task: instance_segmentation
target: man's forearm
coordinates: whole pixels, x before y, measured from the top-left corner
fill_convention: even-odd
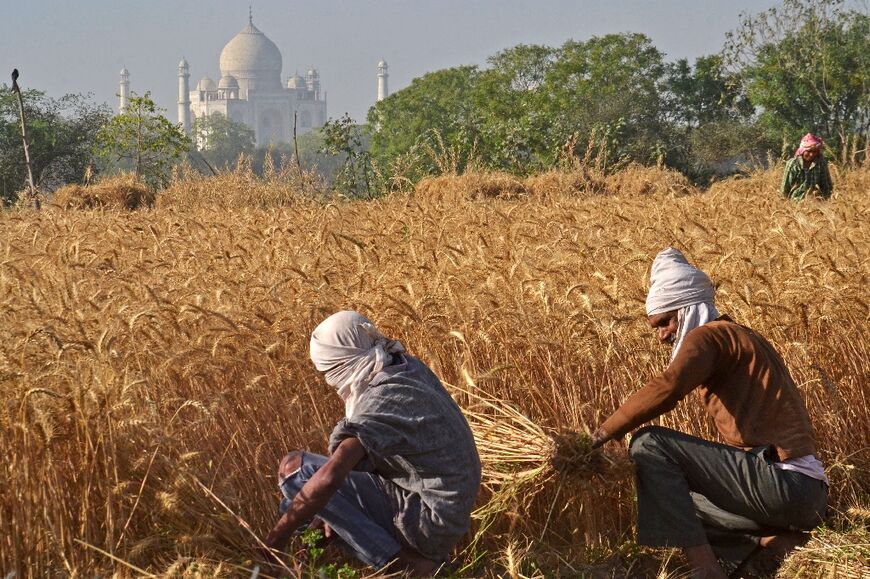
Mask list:
[[[300,491],[293,500],[289,507],[266,537],[265,542],[269,547],[283,549],[286,545],[292,533],[306,521],[311,519],[323,509],[337,490],[330,485],[317,480],[317,472],[312,478]]]
[[[352,469],[365,455],[365,450],[356,438],[348,438],[341,443],[324,466],[317,470],[294,497],[289,507],[266,537],[265,544],[271,548],[283,549],[293,532],[305,522],[311,519],[321,511],[341,486]]]

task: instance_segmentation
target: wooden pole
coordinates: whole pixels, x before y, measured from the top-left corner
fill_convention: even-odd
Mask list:
[[[21,130],[27,170],[30,196],[35,209],[39,209],[40,205],[34,184],[27,136],[25,114],[21,92],[17,82],[19,74],[17,69],[13,69],[12,74],[12,91],[16,94],[18,103],[21,123]]]
[[[301,161],[299,157],[298,143],[297,134],[297,121],[298,111],[294,110],[293,138],[294,142],[294,154],[296,161],[298,171],[301,173]]]

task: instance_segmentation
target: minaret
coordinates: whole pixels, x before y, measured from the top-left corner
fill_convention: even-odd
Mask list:
[[[189,65],[184,57],[180,62],[178,68],[179,87],[178,102],[178,121],[181,125],[182,130],[185,134],[189,133],[191,124],[190,119],[190,110],[189,71]]]
[[[129,76],[129,71],[124,67],[120,72],[120,81],[119,104],[119,114],[125,110],[129,104],[130,87]]]
[[[383,100],[389,95],[388,82],[388,66],[385,60],[382,59],[378,65],[378,77],[377,100],[379,101]]]
[[[307,89],[313,93],[313,99],[316,101],[322,100],[321,95],[321,89],[319,73],[318,69],[310,68],[307,73],[306,80]]]

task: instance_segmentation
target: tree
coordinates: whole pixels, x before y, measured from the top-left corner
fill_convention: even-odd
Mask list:
[[[58,99],[48,97],[43,91],[27,90],[22,95],[28,123],[29,146],[35,182],[39,189],[49,192],[67,183],[85,180],[92,158],[92,151],[98,129],[109,119],[110,112],[107,106],[93,104],[86,95],[68,94]],[[18,106],[13,93],[5,84],[0,89],[0,198],[11,204],[26,182],[26,170],[19,123]]]
[[[340,164],[333,174],[332,179],[334,188],[341,193],[351,196],[369,195],[373,193],[371,180],[372,174],[371,156],[369,152],[363,128],[356,124],[346,113],[342,118],[328,121],[319,131],[322,138],[322,145],[318,152],[329,156],[340,158]]]
[[[806,131],[819,132],[836,147],[843,147],[851,135],[870,136],[870,15],[847,9],[843,0],[784,0],[782,4],[754,16],[744,16],[739,28],[728,35],[723,54],[729,67],[740,76],[753,105],[759,109],[761,125],[773,136],[794,142]]]
[[[692,67],[685,58],[668,64],[664,86],[665,109],[671,135],[668,160],[672,165],[696,179],[705,180],[714,174],[733,172],[736,162],[745,162],[766,145],[754,120],[754,109],[741,86],[725,68],[720,54],[698,57]]]
[[[242,154],[252,155],[255,148],[255,133],[246,124],[234,121],[219,112],[214,112],[210,115],[197,117],[194,121],[192,128],[193,141],[204,158],[214,167],[225,169],[235,165]]]
[[[702,124],[734,120],[738,121],[747,120],[753,115],[754,109],[736,79],[726,71],[720,54],[697,57],[693,67],[685,58],[666,65],[666,79],[664,85],[667,117],[677,126],[689,128],[696,128]]]
[[[373,128],[370,152],[382,169],[388,172],[390,166],[409,157],[415,157],[406,163],[408,169],[404,176],[414,181],[428,174],[432,174],[444,169],[444,159],[438,156],[449,157],[450,170],[462,171],[473,156],[480,137],[480,116],[475,100],[475,84],[478,74],[477,66],[464,66],[432,72],[413,80],[410,86],[389,96],[370,109],[368,116],[369,126]]]
[[[519,45],[500,52],[488,59],[489,68],[480,72],[475,84],[475,97],[481,120],[481,141],[479,153],[489,165],[502,169],[523,173],[542,168],[545,164],[549,118],[547,111],[543,109],[542,88],[547,75],[555,61],[556,52],[553,48],[537,45]]]
[[[665,145],[665,127],[663,123],[661,89],[665,68],[662,54],[645,35],[625,33],[594,37],[584,42],[569,41],[560,48],[555,61],[546,76],[543,93],[546,97],[542,106],[551,116],[551,124],[549,149],[554,155],[573,135],[577,135],[575,154],[585,150],[593,133],[600,139],[601,154],[610,159],[628,158],[643,162],[657,159]]]
[[[158,108],[150,97],[150,91],[141,96],[131,93],[128,106],[100,129],[97,135],[96,144],[97,153],[110,169],[132,170],[136,176],[152,186],[159,186],[165,184],[168,178],[169,170],[191,146],[190,140],[182,131],[180,125],[173,124],[161,114],[162,110]]]

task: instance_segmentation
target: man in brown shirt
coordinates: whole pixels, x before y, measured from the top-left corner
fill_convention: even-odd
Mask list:
[[[646,546],[683,547],[696,578],[726,578],[718,558],[740,568],[756,550],[781,556],[804,538],[800,533],[821,523],[827,504],[827,479],[818,460],[809,416],[799,393],[781,357],[764,337],[718,313],[715,307],[713,286],[706,274],[690,265],[680,251],[669,247],[657,255],[652,267],[650,292],[647,299],[647,316],[660,341],[674,345],[669,367],[626,400],[600,427],[594,436],[596,446],[621,436],[673,409],[680,400],[696,389],[725,444],[715,443],[661,427],[648,426],[634,433],[629,450],[636,466],[638,503],[638,541]]]

